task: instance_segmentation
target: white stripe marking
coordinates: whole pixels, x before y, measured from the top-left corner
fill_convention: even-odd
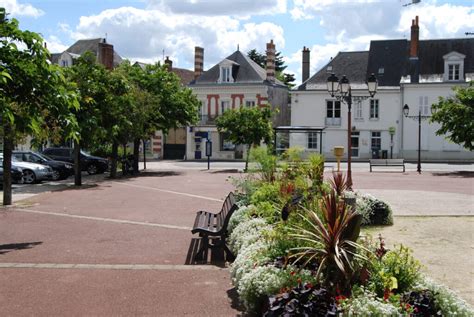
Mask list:
[[[196,198],[207,200],[215,201],[219,202],[223,202],[224,200],[215,198],[197,195],[186,193],[161,189],[157,188],[139,185],[122,183],[120,182],[112,181],[112,183],[120,184],[121,185],[139,188],[148,189],[168,193],[186,196]]]
[[[217,271],[224,270],[224,268],[208,265],[178,265],[156,264],[72,264],[50,263],[0,263],[0,268],[20,268],[51,269],[98,269],[121,270],[194,270]]]
[[[99,221],[116,223],[125,224],[139,225],[155,227],[159,227],[171,229],[187,230],[191,230],[191,227],[162,224],[136,221],[107,218],[96,217],[90,216],[86,216],[70,214],[53,212],[49,212],[36,210],[19,208],[15,208],[14,210],[22,212],[57,216],[73,218],[81,219],[94,220]]]

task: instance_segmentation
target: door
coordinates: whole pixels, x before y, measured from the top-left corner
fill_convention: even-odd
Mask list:
[[[359,157],[359,138],[360,132],[354,132],[354,130],[351,134],[351,156],[355,158]]]
[[[183,159],[185,155],[186,149],[186,132],[185,128],[180,128],[174,129],[169,130],[169,132],[166,136],[164,147],[164,151],[163,155],[164,159]]]

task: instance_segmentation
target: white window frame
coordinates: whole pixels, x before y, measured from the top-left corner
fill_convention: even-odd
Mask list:
[[[359,101],[355,103],[354,112],[354,119],[358,121],[363,121],[363,111],[362,102]]]
[[[230,109],[231,109],[231,108],[230,104],[231,106],[230,100],[221,100],[220,109],[220,114],[222,114],[226,111]]]
[[[449,63],[448,66],[448,81],[459,81],[460,79],[460,70],[461,66],[460,63]]]
[[[369,115],[370,120],[379,120],[380,116],[380,112],[379,99],[370,99],[370,117]]]
[[[308,132],[307,135],[307,148],[311,150],[315,150],[318,149],[318,133],[316,132]]]
[[[462,54],[455,51],[453,51],[443,56],[444,62],[444,81],[464,81],[464,60],[466,56]]]
[[[379,145],[376,149],[381,150],[382,146],[382,136],[381,131],[371,131],[371,148],[372,150],[376,148],[374,148],[374,141],[377,140],[378,140]],[[374,135],[377,134],[379,135]]]
[[[341,113],[342,111],[341,106],[341,102],[337,100],[326,100],[326,118],[325,122],[326,126],[341,126]]]

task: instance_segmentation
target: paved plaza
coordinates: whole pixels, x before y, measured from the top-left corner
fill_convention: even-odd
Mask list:
[[[241,163],[213,163],[210,171],[202,162],[147,162],[147,170],[138,177],[109,180],[99,176],[85,179],[83,187],[78,189],[71,185],[72,180],[35,187],[20,186],[14,190],[15,206],[0,209],[0,304],[4,316],[77,316],[81,315],[96,316],[140,315],[169,316],[233,316],[241,314],[231,282],[228,270],[218,258],[207,264],[196,264],[191,261],[193,238],[190,231],[197,210],[218,210],[228,192],[234,189],[228,177],[240,177]],[[473,249],[474,173],[472,165],[453,165],[425,166],[424,174],[418,175],[412,165],[408,165],[406,174],[392,170],[368,173],[368,164],[354,164],[354,189],[381,197],[393,206],[395,217],[395,226],[380,229],[391,243],[402,242],[413,248],[416,256],[425,264],[427,272],[434,278],[460,292],[461,296],[473,304],[473,282],[474,253]],[[437,236],[443,236],[443,241],[436,240]],[[334,167],[328,163],[327,171]]]

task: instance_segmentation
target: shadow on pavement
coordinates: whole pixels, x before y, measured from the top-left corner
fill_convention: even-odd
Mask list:
[[[209,172],[212,174],[223,174],[236,173],[240,173],[239,169],[225,169],[223,170],[217,170]]]
[[[3,254],[5,254],[12,251],[28,249],[32,248],[35,246],[40,245],[44,242],[27,242],[25,243],[20,243],[6,244],[0,245],[0,255]]]
[[[235,287],[228,290],[227,291],[227,295],[228,297],[231,301],[231,307],[241,312],[240,316],[247,316],[245,313],[244,315],[245,309],[239,299],[239,297],[236,289]]]
[[[192,238],[189,246],[188,251],[186,256],[185,265],[196,265],[209,264],[224,268],[226,260],[225,257],[223,249],[210,249],[204,250],[203,259],[197,260],[195,258],[196,255],[201,246],[201,238]],[[210,238],[210,242],[213,243],[212,238]],[[208,259],[210,255],[210,260]]]
[[[457,178],[474,178],[474,172],[468,171],[456,171],[454,172],[436,172],[431,174],[434,176],[445,176]]]

